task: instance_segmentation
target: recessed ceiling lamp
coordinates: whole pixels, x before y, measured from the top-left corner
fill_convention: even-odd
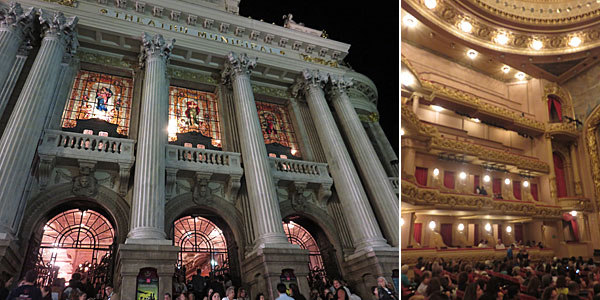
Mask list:
[[[409,72],[407,71],[403,71],[401,74],[401,84],[405,86],[410,86],[414,84],[415,80],[414,76]]]
[[[569,46],[574,47],[578,47],[581,43],[582,42],[581,38],[577,36],[572,36],[574,37],[571,37],[568,43]]]
[[[519,73],[515,74],[515,77],[520,80],[524,80],[526,76],[525,73],[521,72],[517,72]]]
[[[478,53],[478,52],[472,49],[469,49],[466,54],[467,54],[467,56],[471,59],[475,59],[477,57]]]
[[[443,111],[444,109],[443,107],[435,105],[431,105],[431,107],[434,111],[439,112]]]
[[[508,35],[506,33],[502,32],[501,32],[497,34],[495,38],[495,42],[501,45],[505,45],[508,43],[509,39]]]
[[[510,67],[505,65],[505,67],[504,65],[501,69],[503,73],[507,74],[510,70],[511,69]]]
[[[424,3],[426,7],[430,9],[434,9],[437,5],[437,0],[425,0]]]
[[[537,51],[537,50],[541,50],[543,47],[544,46],[542,41],[538,39],[534,39],[530,44],[531,48]]]
[[[463,32],[470,33],[472,30],[472,24],[466,20],[464,20],[459,23],[459,27]]]
[[[414,28],[417,24],[417,21],[412,15],[408,14],[403,18],[403,24],[410,28]]]

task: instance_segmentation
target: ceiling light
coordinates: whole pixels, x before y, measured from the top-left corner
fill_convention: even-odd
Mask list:
[[[410,28],[414,28],[417,24],[417,21],[412,15],[408,14],[403,18],[403,24]]]
[[[490,232],[492,228],[490,224],[491,223],[487,223],[485,226],[485,230],[489,232]]]
[[[458,227],[458,231],[463,231],[464,229],[464,224],[463,223],[459,223],[457,229]]]
[[[577,215],[577,211],[571,211],[570,214],[574,217],[578,216]]]
[[[507,73],[509,72],[511,68],[510,67],[505,65],[506,66],[504,66],[501,68],[502,72],[506,74]]]
[[[433,171],[433,175],[436,176],[438,176],[440,172],[438,168],[435,168]]]
[[[405,133],[404,129],[402,127],[400,130],[400,134],[402,137]]]
[[[509,233],[513,232],[512,231],[512,227],[511,226],[507,226],[506,228],[506,232]]]
[[[430,9],[434,9],[437,5],[437,0],[425,0],[424,3],[426,7]]]
[[[434,111],[439,112],[443,111],[444,109],[443,107],[435,105],[431,105],[431,107]]]
[[[510,180],[509,178],[506,178],[504,182],[506,185],[509,185],[511,181]]]
[[[489,175],[485,175],[483,178],[483,181],[486,182],[490,182],[490,178],[491,179]]]
[[[401,84],[405,86],[410,86],[414,84],[415,80],[414,76],[408,71],[403,71],[401,74]]]
[[[436,222],[435,221],[431,221],[428,226],[430,226],[428,227],[432,230],[434,230],[436,226]]]
[[[464,20],[459,23],[459,27],[463,32],[470,33],[472,30],[472,24],[466,20]]]
[[[536,50],[541,50],[543,47],[544,46],[542,41],[538,39],[536,39],[532,41],[530,45],[532,49]]]
[[[465,178],[466,180],[467,174],[464,172],[462,172],[459,174],[459,178],[464,180]]]
[[[478,123],[482,122],[477,118],[471,118],[472,121]]]
[[[529,183],[526,179],[523,183],[523,186],[527,188],[528,186],[529,188]]]
[[[526,75],[524,74],[526,73],[521,72],[519,72],[515,74],[515,77],[520,80],[524,80]]]
[[[582,42],[581,38],[577,36],[572,36],[574,37],[571,37],[568,43],[569,46],[574,47],[578,47],[581,43]]]
[[[478,53],[478,52],[472,49],[469,49],[466,54],[467,54],[467,56],[471,59],[473,59],[477,57]]]
[[[495,42],[501,45],[506,45],[508,43],[509,39],[508,35],[507,34],[502,32],[503,33],[498,33],[495,38]]]

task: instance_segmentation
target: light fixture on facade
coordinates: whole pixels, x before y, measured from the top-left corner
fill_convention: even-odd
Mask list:
[[[504,65],[501,69],[503,73],[507,74],[511,69],[510,67],[505,65],[505,67]]]
[[[470,33],[472,30],[472,25],[469,21],[465,20],[464,20],[459,23],[459,27],[462,31],[466,33]]]
[[[515,77],[520,80],[524,80],[526,76],[525,73],[521,72],[519,72],[515,74]]]
[[[531,48],[537,51],[542,49],[544,45],[542,41],[538,39],[534,39],[530,44]]]
[[[504,181],[505,184],[508,185],[509,185],[511,181],[510,180],[509,178],[506,178]]]
[[[412,15],[408,14],[403,18],[403,24],[410,28],[414,28],[417,24],[417,21]]]
[[[489,232],[491,232],[492,228],[490,224],[491,223],[487,223],[485,226],[485,230]]]
[[[577,215],[577,211],[574,210],[569,213],[574,217],[578,216]]]
[[[434,9],[437,5],[437,0],[425,0],[424,3],[426,7],[430,9]]]
[[[580,37],[578,36],[574,36],[569,39],[568,45],[572,47],[578,47],[581,43],[582,41]]]
[[[461,172],[459,175],[459,178],[463,180],[466,179],[467,175],[465,172]]]
[[[483,178],[483,181],[487,183],[488,181],[489,183],[491,179],[489,175],[485,175]]]
[[[512,228],[510,225],[506,227],[506,231],[507,233],[511,233],[512,232]]]
[[[429,225],[428,225],[431,230],[434,230],[436,226],[436,222],[434,221],[430,221]]]
[[[458,231],[461,231],[461,233],[464,229],[464,225],[465,224],[462,223],[458,224],[458,228],[457,226]]]
[[[443,111],[444,109],[443,107],[435,105],[431,105],[431,107],[434,111],[439,112]]]
[[[478,52],[472,49],[469,49],[466,54],[467,54],[467,55],[470,59],[474,59],[478,56]]]
[[[440,172],[438,168],[435,168],[433,171],[433,175],[436,176],[438,176]]]
[[[508,35],[506,33],[502,32],[501,32],[497,34],[495,38],[495,42],[501,45],[505,45],[508,43],[509,39]]]
[[[526,179],[523,183],[523,186],[527,188],[528,186],[529,188],[529,183]]]
[[[295,156],[298,151],[299,150],[293,149],[291,149],[291,154]],[[403,130],[400,131],[403,132]]]

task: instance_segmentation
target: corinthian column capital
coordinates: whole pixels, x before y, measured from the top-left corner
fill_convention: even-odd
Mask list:
[[[323,73],[318,70],[310,70],[306,69],[302,71],[301,76],[297,79],[295,84],[291,87],[291,92],[294,97],[298,97],[310,88],[312,87],[316,87],[320,89],[323,89],[325,85],[328,81],[328,73]]]
[[[329,92],[333,95],[340,93],[345,93],[347,92],[349,88],[353,86],[353,79],[338,75],[329,75]]]
[[[23,10],[20,4],[16,2],[11,2],[7,8],[0,10],[0,27],[4,28],[11,27],[18,27],[20,26],[30,28],[31,30],[32,22],[35,16],[35,10],[33,7],[26,10]]]
[[[78,22],[78,18],[77,16],[66,18],[62,12],[55,12],[51,15],[40,8],[39,13],[39,21],[43,29],[43,33],[44,37],[48,37],[55,38],[66,45],[66,54],[74,55],[79,45],[75,28]]]
[[[225,84],[229,84],[235,76],[244,75],[250,75],[252,69],[256,67],[257,62],[257,58],[249,58],[246,53],[242,53],[238,55],[233,52],[230,52],[227,57],[224,70],[222,73],[222,82]]]
[[[142,35],[142,40],[140,60],[140,64],[144,66],[147,60],[156,57],[163,59],[166,63],[170,59],[171,53],[175,39],[167,42],[161,34],[157,34],[152,36],[147,33],[145,31]]]

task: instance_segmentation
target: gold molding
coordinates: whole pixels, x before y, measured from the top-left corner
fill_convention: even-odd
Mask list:
[[[586,144],[588,152],[591,165],[592,174],[592,178],[594,183],[595,198],[598,199],[600,195],[600,160],[598,148],[598,130],[600,123],[600,107],[597,107],[591,114],[588,118],[586,128],[584,129]],[[600,201],[597,200],[597,205],[600,205]]]
[[[547,103],[548,96],[553,95],[560,97],[563,112],[568,110],[570,116],[574,116],[573,103],[571,95],[569,91],[565,88],[560,86],[557,83],[551,82],[544,85],[544,94],[542,97],[543,102]]]

